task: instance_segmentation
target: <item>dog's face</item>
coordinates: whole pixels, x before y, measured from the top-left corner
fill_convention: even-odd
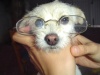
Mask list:
[[[82,11],[79,9],[71,5],[63,3],[58,1],[55,1],[53,2],[41,5],[37,7],[30,12],[26,15],[23,17],[27,17],[21,22],[21,26],[18,27],[21,29],[21,27],[26,27],[27,30],[25,31],[36,36],[36,45],[40,48],[47,51],[49,50],[50,52],[51,50],[55,51],[59,50],[68,44],[71,43],[71,37],[72,39],[75,35],[76,34],[71,34],[76,32],[75,28],[75,24],[83,24],[83,20],[82,18],[85,18],[85,17]],[[25,23],[27,22],[28,22],[26,26]],[[23,32],[23,28],[21,31]],[[79,17],[83,17],[81,18]]]

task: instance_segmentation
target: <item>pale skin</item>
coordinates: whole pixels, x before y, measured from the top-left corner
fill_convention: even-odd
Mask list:
[[[92,68],[100,68],[100,44],[94,42],[84,37],[84,36],[79,35],[74,38],[74,42],[77,43],[75,45],[71,47],[71,51],[72,55],[76,57],[76,63],[80,65]]]
[[[58,52],[50,52],[46,53],[45,51],[41,50],[40,49],[36,47],[34,42],[35,38],[32,36],[28,36],[22,35],[18,33],[15,33],[13,36],[13,40],[24,45],[27,45],[28,47],[27,51],[28,51],[30,58],[31,62],[35,65],[39,72],[43,75],[75,75],[75,68],[76,66],[74,58],[70,52],[70,49],[71,45],[66,45],[68,46],[64,48]]]
[[[37,48],[36,47],[34,43],[34,39],[36,39],[32,36],[27,36],[21,35],[17,33],[16,32],[13,36],[14,41],[15,41],[24,45],[26,45],[30,48],[27,50],[30,56],[30,58],[33,63],[33,65],[34,63],[41,74],[46,75],[75,75],[75,62],[73,56],[75,56],[76,63],[81,65],[84,66],[92,68],[100,68],[100,44],[95,43],[92,41],[80,35],[76,36],[73,41],[75,42],[74,46],[70,45],[69,45],[61,50],[60,52],[56,53],[46,53],[42,50],[40,50]]]

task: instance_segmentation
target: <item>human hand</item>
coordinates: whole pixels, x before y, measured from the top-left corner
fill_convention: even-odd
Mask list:
[[[71,51],[72,55],[76,57],[76,63],[80,65],[92,68],[100,68],[100,44],[98,44],[80,35],[79,35],[75,37],[74,41],[76,45],[75,45],[71,47]]]
[[[71,55],[70,50],[71,45],[69,45],[58,52],[49,52],[47,53],[42,50],[40,50],[36,47],[35,42],[35,37],[31,36],[27,36],[21,35],[17,33],[16,32],[13,36],[13,40],[24,45],[27,45],[29,48],[27,50],[29,54],[31,62],[36,66],[39,72],[43,75],[75,75],[75,65],[76,67],[74,57]]]

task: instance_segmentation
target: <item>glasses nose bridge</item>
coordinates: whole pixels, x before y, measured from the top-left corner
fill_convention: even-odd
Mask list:
[[[45,26],[52,25],[58,25],[58,21],[56,20],[47,20],[49,21],[45,21]]]

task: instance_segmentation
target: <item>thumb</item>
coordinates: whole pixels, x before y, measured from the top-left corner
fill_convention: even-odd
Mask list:
[[[93,54],[94,52],[94,48],[93,50],[92,45],[80,45],[76,46],[72,46],[71,48],[71,52],[73,56],[80,56],[88,54]]]

